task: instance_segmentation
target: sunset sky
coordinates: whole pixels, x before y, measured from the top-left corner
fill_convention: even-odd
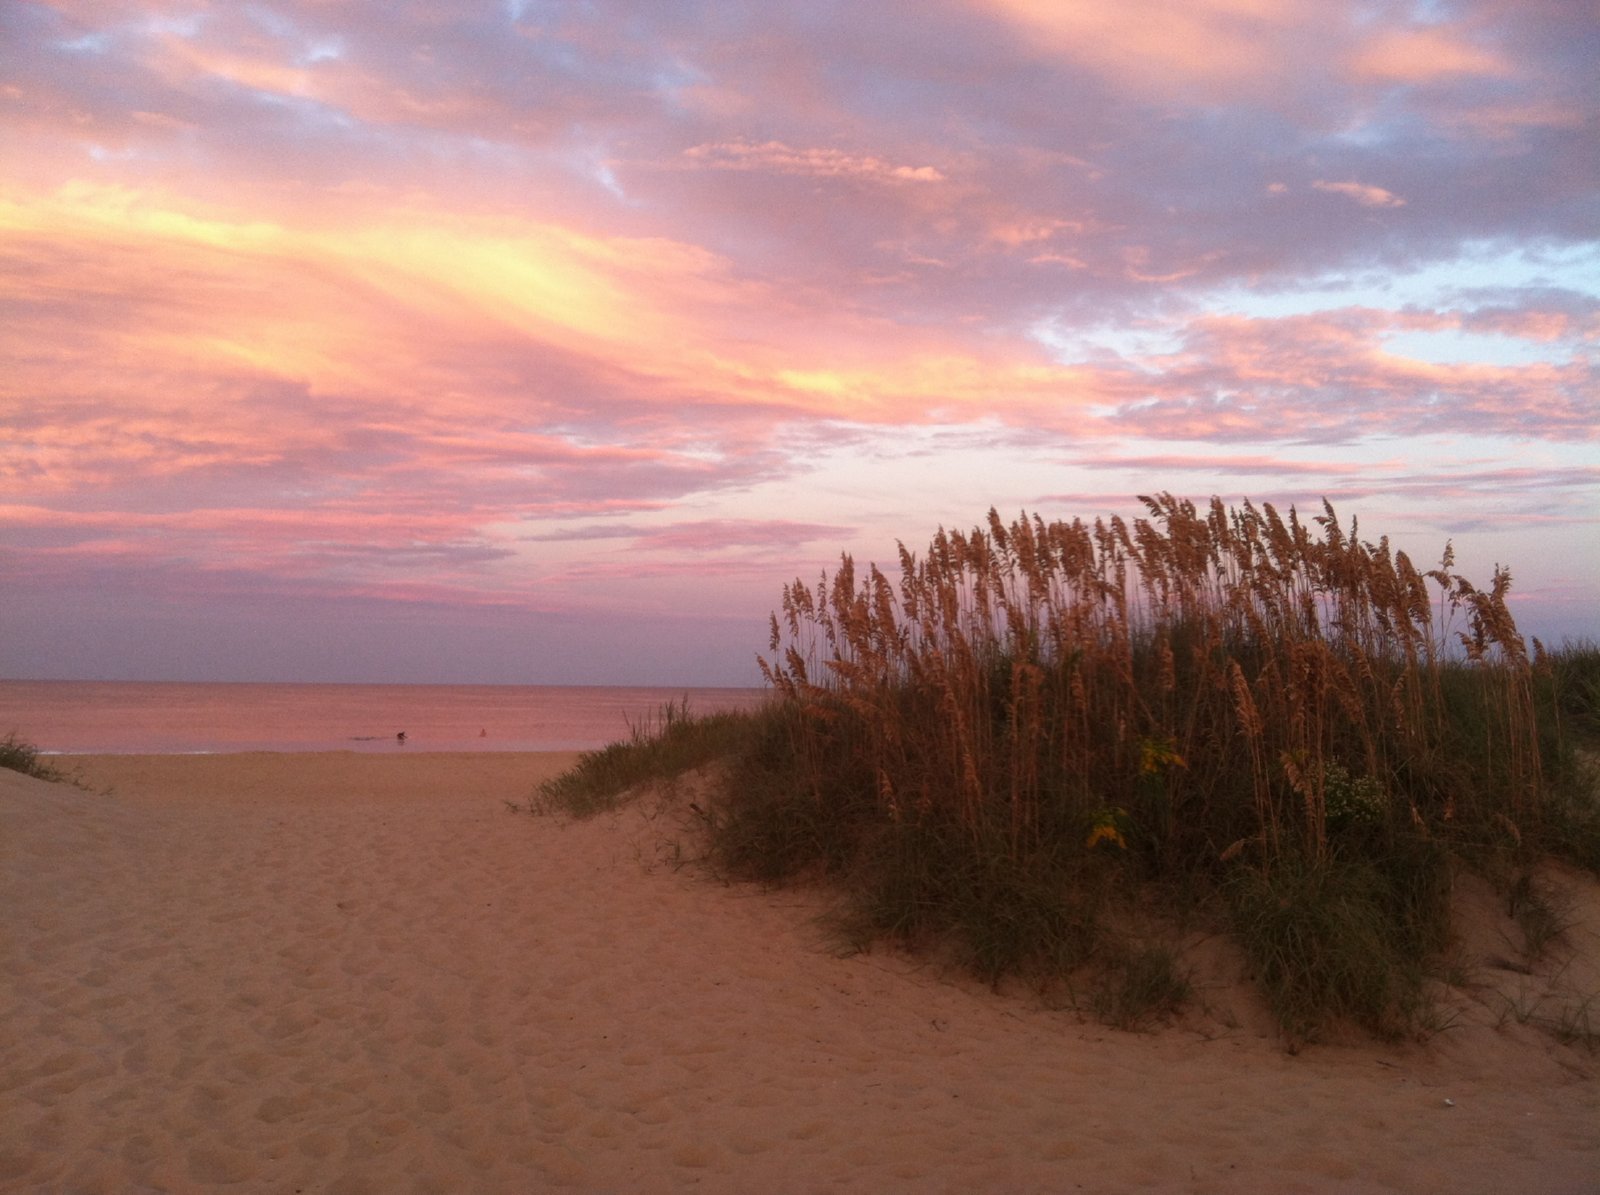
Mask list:
[[[842,549],[886,564],[936,531],[1026,509],[1048,518],[1137,513],[1139,492],[1335,507],[1430,566],[1453,538],[1460,572],[1486,584],[1496,561],[1511,566],[1518,623],[1545,638],[1600,633],[1600,23],[1592,0],[923,0],[913,3],[644,0],[260,0],[0,0],[0,675],[14,678],[748,684],[783,582],[830,567]]]

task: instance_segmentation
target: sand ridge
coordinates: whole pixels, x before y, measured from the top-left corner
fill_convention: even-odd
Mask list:
[[[394,754],[85,757],[80,767],[91,792],[0,772],[0,1191],[524,1192],[701,1190],[1574,1192],[1600,1189],[1600,1082],[1594,1057],[1511,1026],[1466,1025],[1426,1046],[1316,1047],[1293,1057],[1255,1033],[1127,1035],[947,978],[897,955],[833,956],[811,926],[812,896],[723,886],[670,864],[676,827],[642,809],[578,824],[508,812],[571,756]]]

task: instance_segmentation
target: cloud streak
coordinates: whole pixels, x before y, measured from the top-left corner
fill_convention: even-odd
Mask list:
[[[831,148],[796,149],[776,140],[754,145],[742,140],[724,143],[695,145],[684,151],[684,156],[695,164],[702,164],[711,169],[767,171],[784,174],[818,177],[852,177],[885,182],[943,182],[946,176],[932,166],[891,165],[875,157],[853,155]]]

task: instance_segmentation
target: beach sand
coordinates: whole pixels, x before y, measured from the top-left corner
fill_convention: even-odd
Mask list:
[[[1481,992],[1460,1000],[1455,1026],[1423,1045],[1343,1042],[1287,1053],[1247,1010],[1230,1017],[1231,988],[1211,991],[1212,1020],[1144,1034],[1124,1033],[950,976],[890,952],[836,958],[812,922],[820,895],[726,886],[674,862],[678,825],[649,806],[579,824],[508,811],[572,756],[391,753],[70,759],[94,792],[0,772],[0,1190],[65,1192],[202,1191],[320,1192],[763,1191],[1583,1192],[1600,1190],[1600,1057],[1535,1028],[1555,984],[1595,981],[1600,908],[1592,881],[1566,876],[1577,896],[1568,942],[1532,977],[1487,968],[1494,983],[1522,983],[1524,1023]]]

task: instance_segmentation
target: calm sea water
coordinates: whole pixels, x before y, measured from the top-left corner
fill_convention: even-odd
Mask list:
[[[751,708],[763,701],[763,690],[714,688],[392,685],[0,681],[0,739],[10,732],[48,753],[218,753],[252,751],[513,751],[590,749],[629,736],[631,726],[655,719],[665,704],[687,701],[692,714]]]

